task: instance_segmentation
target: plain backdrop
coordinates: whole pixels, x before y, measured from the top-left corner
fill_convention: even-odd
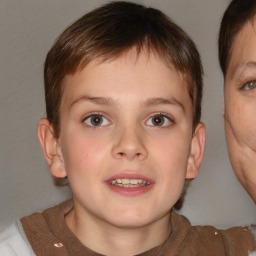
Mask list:
[[[36,211],[40,211],[47,207],[69,198],[71,194],[68,187],[56,187],[45,163],[36,135],[37,125],[40,118],[45,116],[45,112],[43,88],[43,63],[47,53],[57,36],[72,22],[87,12],[108,1],[100,0],[0,0],[0,7],[0,146],[0,231],[18,218]],[[185,30],[192,38],[200,51],[205,72],[204,81],[203,114],[202,119],[205,123],[207,128],[207,140],[205,157],[198,178],[191,183],[182,212],[194,224],[209,224],[224,228],[236,225],[247,225],[256,222],[256,207],[236,179],[229,162],[226,148],[222,116],[223,106],[223,79],[219,68],[217,56],[217,43],[218,31],[222,15],[229,2],[228,0],[141,0],[136,2],[157,8],[163,11]]]

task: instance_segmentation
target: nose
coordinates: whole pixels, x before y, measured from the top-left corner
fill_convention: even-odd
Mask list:
[[[145,138],[144,139],[145,135],[143,135],[143,131],[138,131],[138,129],[134,128],[126,128],[128,127],[120,129],[116,134],[115,133],[114,143],[112,151],[113,156],[118,159],[126,158],[128,160],[133,160],[135,159],[140,160],[144,160],[147,156],[148,153],[146,148],[143,142],[144,142]]]

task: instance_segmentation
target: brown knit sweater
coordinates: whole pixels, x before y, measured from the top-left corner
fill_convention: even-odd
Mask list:
[[[225,256],[247,256],[249,251],[255,250],[255,242],[254,237],[248,228],[236,227],[225,230],[220,230],[210,226],[192,226],[188,220],[184,217],[172,211],[171,218],[172,232],[166,242],[155,248],[141,254],[139,256]],[[99,256],[100,254],[92,251],[83,245],[69,229],[66,224],[64,218],[65,214],[69,212],[73,206],[71,200],[51,208],[47,209],[41,213],[35,213],[30,216],[25,217],[21,219],[22,226],[30,244],[37,256]]]

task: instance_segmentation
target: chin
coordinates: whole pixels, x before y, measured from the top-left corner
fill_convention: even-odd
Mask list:
[[[113,222],[114,226],[115,226],[126,229],[134,229],[144,227],[151,224],[156,221],[161,219],[162,217],[166,215],[167,214],[157,212],[153,212],[151,208],[151,210],[143,209],[143,211],[139,211],[133,210],[130,209],[121,213],[120,212],[115,216],[112,217]]]
[[[107,221],[113,225],[113,226],[125,228],[134,228],[145,225],[147,222],[148,217],[145,215],[147,215],[145,211],[137,211],[134,209],[130,209],[123,209],[122,210],[118,209],[113,209],[113,212],[108,217],[106,216]]]
[[[113,222],[112,223],[113,226],[123,229],[136,229],[144,227],[150,224],[150,222],[152,222],[153,221],[133,219],[133,220],[124,219],[122,220],[116,220]]]

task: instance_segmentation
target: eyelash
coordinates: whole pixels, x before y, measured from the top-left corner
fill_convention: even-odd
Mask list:
[[[104,126],[107,126],[112,122],[107,118],[101,113],[94,112],[96,113],[90,113],[87,115],[82,119],[82,123],[84,123],[90,128],[100,128]],[[154,127],[159,127],[164,128],[174,124],[174,119],[167,115],[162,113],[154,113],[145,121],[146,125]],[[98,117],[104,119],[106,121],[102,120],[101,121],[98,125],[93,125],[92,122],[92,118],[94,117]],[[164,118],[163,123],[157,124],[153,124],[152,120],[154,117],[157,118]],[[107,119],[108,124],[104,124],[105,121],[106,122]],[[148,123],[151,119],[151,124],[148,124]],[[90,124],[87,122],[85,121],[89,120]],[[168,122],[167,124],[165,123]],[[103,125],[102,124],[103,122]]]
[[[161,117],[165,119],[165,121],[164,121],[165,123],[167,118],[168,124],[166,125],[156,125],[152,124],[148,126],[159,127],[160,127],[164,128],[174,124],[174,122],[175,124],[174,119],[167,115],[162,113],[154,113],[156,114],[152,114],[146,121],[146,123],[150,120],[155,117]]]
[[[243,90],[245,90],[250,91],[255,89],[256,87],[256,81],[254,80],[255,81],[250,81],[245,83],[241,88]],[[252,89],[251,87],[247,88],[245,87],[251,86],[252,84]]]
[[[91,113],[87,115],[82,119],[82,123],[84,123],[90,128],[98,128],[109,125],[112,122],[102,114],[100,113],[98,113],[94,112],[96,113]],[[92,118],[94,117],[98,117],[104,119],[105,119],[105,121],[103,119],[99,125],[93,125],[92,122]],[[90,120],[91,119],[90,124],[85,121]],[[105,123],[107,119],[107,122],[109,123],[105,124],[104,125],[104,121]],[[102,124],[103,123],[103,126]]]

